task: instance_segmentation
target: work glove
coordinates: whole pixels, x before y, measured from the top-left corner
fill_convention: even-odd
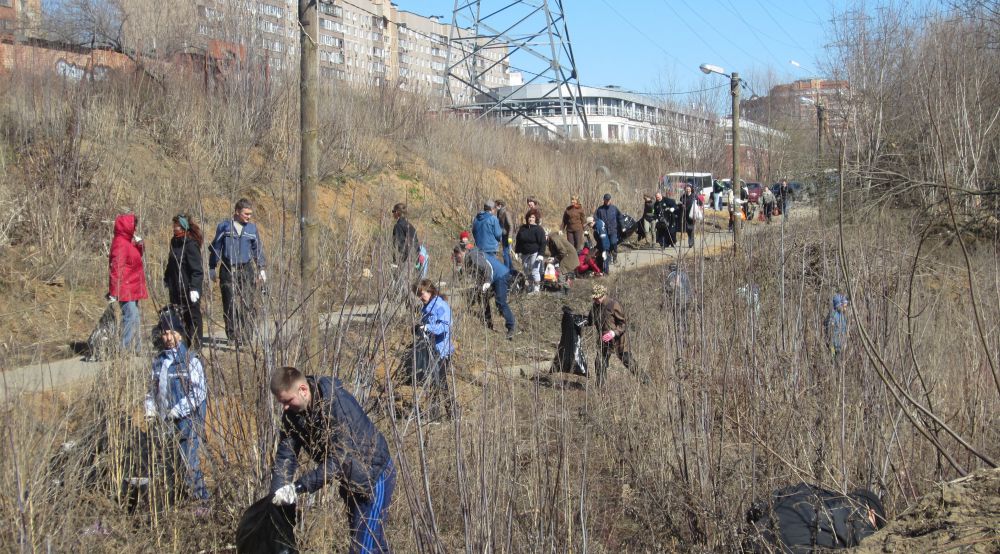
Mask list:
[[[397,264],[393,263],[391,264],[390,265],[391,269],[396,270],[397,270],[399,266]]]
[[[217,277],[217,273],[215,269],[210,269],[209,272],[210,281],[215,281]]]
[[[132,243],[136,245],[140,244],[143,240],[141,236],[137,235],[134,235],[132,239]]]
[[[264,270],[260,270],[259,275],[261,282],[266,283],[267,280],[265,271]]]
[[[611,330],[602,335],[601,340],[606,343],[612,341],[616,335],[614,331],[612,330]]]
[[[490,288],[491,284],[489,283],[484,283],[481,288],[481,289],[483,293],[487,292]]]
[[[275,491],[272,500],[273,504],[279,506],[291,505],[296,503],[296,493],[294,484],[287,484]]]
[[[172,421],[180,419],[184,416],[183,415],[178,407],[174,406],[167,414],[167,419]]]
[[[111,303],[113,303],[117,302],[117,298],[115,296],[108,294],[106,297],[108,302]]]
[[[512,245],[513,243],[513,238],[509,238],[507,239],[508,245]]]
[[[189,298],[192,303],[196,303],[198,302],[200,298],[200,293],[197,291],[193,291],[193,290],[189,292]]]
[[[426,326],[422,324],[418,324],[414,326],[414,333],[417,334],[421,334],[426,332]]]

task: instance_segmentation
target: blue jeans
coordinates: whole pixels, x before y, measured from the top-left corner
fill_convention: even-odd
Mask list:
[[[123,301],[119,303],[122,314],[122,346],[124,351],[137,354],[139,353],[140,345],[140,314],[137,301],[131,301],[125,302]]]
[[[351,532],[351,542],[349,550],[350,554],[389,553],[390,549],[384,533],[384,526],[388,508],[391,502],[395,484],[396,475],[391,459],[385,469],[373,487],[372,494],[368,496],[348,492],[341,488],[341,494],[345,501],[349,514],[349,525]]]
[[[185,418],[174,421],[181,455],[187,470],[185,480],[189,487],[194,498],[201,500],[207,500],[209,496],[200,467],[198,454],[204,429],[205,418],[208,405],[203,401],[200,406]]]
[[[515,322],[513,314],[508,303],[509,274],[493,281],[492,286],[495,302],[505,321],[505,326],[508,331],[513,330],[515,326]],[[485,318],[488,325],[492,320],[492,311],[487,297],[484,301]]]
[[[505,239],[502,253],[504,265],[509,269],[513,269],[512,263],[512,259],[510,251],[510,246],[507,240]]]
[[[716,193],[713,198],[714,208],[715,211],[720,211],[721,209],[721,193]]]

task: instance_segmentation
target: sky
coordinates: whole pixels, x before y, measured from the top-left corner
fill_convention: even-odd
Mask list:
[[[703,62],[720,66],[728,72],[737,71],[757,94],[764,95],[769,85],[822,75],[826,60],[825,47],[832,39],[830,32],[832,14],[854,6],[854,0],[562,0],[581,84],[595,86],[615,85],[638,92],[668,96],[725,84],[725,77],[702,74],[698,68]],[[400,9],[424,15],[441,15],[443,21],[451,22],[455,0],[394,0]],[[509,5],[512,0],[481,0],[483,12]]]

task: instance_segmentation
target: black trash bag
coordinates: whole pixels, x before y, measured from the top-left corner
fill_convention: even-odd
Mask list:
[[[564,306],[561,322],[561,334],[556,355],[552,364],[552,372],[571,373],[577,375],[588,376],[587,362],[581,344],[582,329],[587,323],[588,317],[573,313],[569,306]]]
[[[845,496],[804,482],[775,491],[767,500],[755,502],[747,512],[747,521],[750,525],[745,548],[748,552],[810,553],[820,549],[844,549],[858,546],[864,538],[876,532],[885,522],[884,508],[876,495],[870,491],[862,489]]]
[[[641,222],[631,216],[623,214],[622,218],[623,224],[619,238],[619,242],[624,242],[641,227]]]
[[[430,377],[431,370],[437,355],[433,342],[427,334],[421,331],[414,331],[414,341],[410,348],[404,353],[400,369],[402,376],[400,382],[405,385],[418,385],[423,383]]]
[[[115,303],[109,302],[87,340],[85,361],[94,362],[107,360],[120,344],[120,335]]]
[[[515,269],[511,269],[508,278],[508,297],[522,294],[526,292],[527,288],[527,283],[525,275],[520,271]]]
[[[236,531],[236,551],[241,554],[298,554],[294,533],[297,515],[295,505],[278,506],[273,503],[273,493],[257,501],[245,510]]]

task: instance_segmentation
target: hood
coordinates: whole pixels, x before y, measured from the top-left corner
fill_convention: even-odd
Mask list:
[[[131,240],[135,234],[137,223],[137,216],[134,214],[123,214],[116,217],[114,228],[114,232],[115,236],[121,236]]]
[[[835,294],[832,299],[832,306],[834,310],[838,309],[842,305],[848,302],[847,298],[841,294]]]
[[[493,215],[492,213],[484,211],[477,213],[475,220],[476,219],[477,221],[481,221]]]

